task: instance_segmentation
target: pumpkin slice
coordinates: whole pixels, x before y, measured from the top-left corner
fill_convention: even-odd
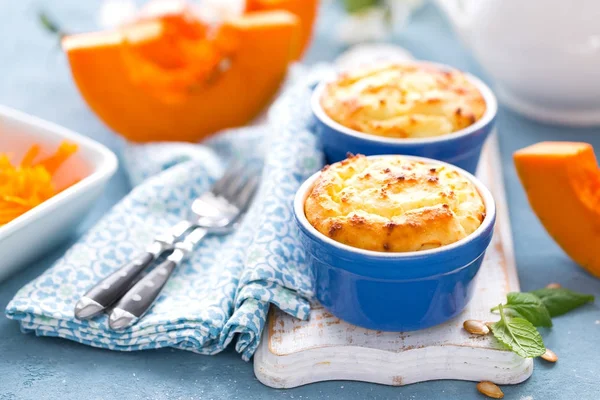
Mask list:
[[[294,14],[300,19],[301,27],[300,46],[294,57],[295,60],[300,59],[310,44],[313,30],[313,26],[316,19],[319,2],[318,0],[246,0],[246,11],[286,10]]]
[[[596,277],[600,277],[600,253],[597,248],[600,241],[600,172],[592,146],[586,143],[566,142],[542,142],[515,152],[514,159],[519,177],[527,194],[531,206],[545,228],[553,238],[572,259]]]
[[[61,44],[68,57],[74,79],[82,95],[92,110],[111,128],[130,140],[140,142],[165,140],[180,141],[198,141],[221,129],[243,125],[251,120],[266,106],[278,89],[286,74],[287,68],[298,48],[299,20],[294,14],[284,11],[248,13],[230,20],[217,27],[206,26],[200,21],[185,15],[142,20],[114,31],[78,34],[64,38]]]

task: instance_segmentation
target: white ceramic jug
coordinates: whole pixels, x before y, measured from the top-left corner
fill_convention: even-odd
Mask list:
[[[600,125],[600,0],[436,0],[440,7],[446,14],[465,44],[472,52],[481,65],[495,81],[495,91],[501,102],[513,109],[538,120],[573,125]]]

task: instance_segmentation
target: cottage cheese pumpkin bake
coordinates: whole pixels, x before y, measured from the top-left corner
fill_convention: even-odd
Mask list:
[[[419,138],[439,136],[458,131],[473,124],[482,117],[486,109],[486,102],[478,88],[461,72],[456,70],[442,70],[432,65],[424,63],[418,64],[388,64],[365,68],[343,74],[336,80],[326,85],[320,100],[321,107],[328,116],[339,124],[357,131],[378,136],[396,138]]]
[[[473,233],[481,224],[485,216],[485,205],[474,184],[452,167],[439,164],[431,164],[400,156],[386,156],[368,157],[357,155],[323,169],[305,201],[304,210],[308,220],[318,231],[336,241],[362,249],[389,252],[409,252],[435,248],[453,243]]]

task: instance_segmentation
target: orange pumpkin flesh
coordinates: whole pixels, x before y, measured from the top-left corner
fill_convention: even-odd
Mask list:
[[[300,41],[301,45],[298,49],[293,58],[295,60],[300,59],[306,50],[310,43],[312,35],[313,27],[317,15],[319,0],[246,0],[246,11],[286,10],[294,14],[300,19],[301,27]]]
[[[62,44],[68,58],[74,79],[83,97],[95,113],[111,128],[130,140],[140,142],[165,140],[182,141],[198,141],[219,130],[245,124],[257,115],[275,94],[285,76],[287,67],[298,47],[299,23],[298,18],[286,11],[248,13],[228,21],[211,31],[199,21],[174,15],[169,17],[144,20],[115,31],[79,34],[64,38]]]
[[[600,172],[592,146],[586,143],[564,142],[542,142],[515,152],[514,159],[518,174],[526,192],[531,206],[545,228],[553,238],[572,259],[596,277],[600,277],[600,254],[597,249],[600,242]]]
[[[66,187],[57,187],[54,178],[61,165],[77,151],[77,145],[67,142],[63,142],[55,153],[39,161],[35,161],[40,151],[40,146],[36,144],[32,145],[22,159],[20,164],[16,165],[11,162],[7,154],[0,153],[0,226],[8,223],[50,198]],[[68,186],[75,183],[71,182]]]

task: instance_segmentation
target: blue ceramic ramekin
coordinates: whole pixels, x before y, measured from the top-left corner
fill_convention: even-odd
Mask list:
[[[445,135],[428,138],[389,138],[360,132],[346,127],[336,122],[327,115],[321,106],[320,99],[329,80],[322,81],[315,89],[311,99],[312,111],[316,121],[315,129],[320,140],[328,163],[333,163],[345,159],[348,153],[369,155],[386,154],[399,154],[420,156],[448,162],[474,174],[476,169],[484,142],[493,129],[497,112],[497,101],[491,89],[479,79],[469,74],[464,75],[479,89],[486,103],[486,110],[483,116],[472,125],[464,129]],[[450,70],[454,68],[445,65],[427,62],[426,64],[431,65],[443,70]]]
[[[295,219],[299,227],[301,240],[310,266],[316,297],[332,314],[343,320],[358,326],[376,330],[393,331],[405,331],[423,329],[445,322],[460,313],[470,300],[474,287],[474,279],[480,267],[486,250],[492,237],[496,213],[494,200],[488,189],[470,173],[460,170],[475,185],[485,204],[486,216],[478,229],[466,238],[452,244],[435,249],[414,252],[388,253],[359,249],[335,241],[316,230],[307,220],[304,210],[304,203],[320,173],[313,174],[299,189],[294,200]],[[405,156],[408,158],[438,164],[446,164],[437,161],[419,157]]]

